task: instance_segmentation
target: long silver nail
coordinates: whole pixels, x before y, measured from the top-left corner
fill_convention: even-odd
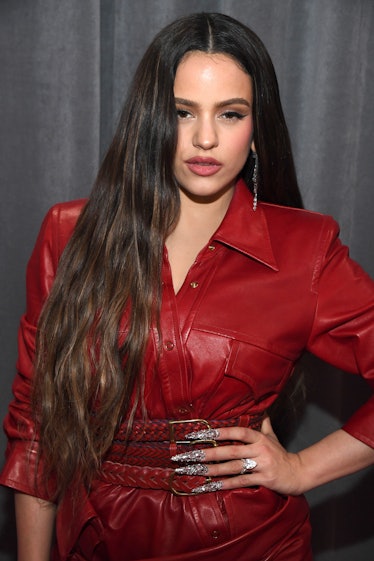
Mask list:
[[[206,429],[204,430],[196,431],[189,433],[185,435],[185,438],[191,440],[214,440],[218,438],[220,434],[218,429]]]
[[[205,457],[205,452],[202,450],[194,450],[192,451],[183,453],[172,456],[171,459],[172,461],[189,462],[189,461],[194,462],[200,462],[204,461]]]
[[[188,466],[179,467],[175,469],[175,473],[179,474],[180,475],[192,475],[190,476],[199,475],[206,475],[208,472],[208,467],[206,464],[202,464],[198,463],[200,464],[186,465]]]
[[[213,492],[221,490],[223,486],[223,482],[221,481],[212,481],[214,482],[207,483],[192,490],[193,494],[198,494],[210,492]]]

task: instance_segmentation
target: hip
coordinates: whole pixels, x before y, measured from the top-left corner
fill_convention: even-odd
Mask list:
[[[169,492],[160,490],[145,490],[96,482],[89,497],[89,504],[95,515],[82,529],[68,558],[72,560],[109,561],[157,560],[162,561],[226,561],[231,558],[240,561],[311,561],[309,511],[305,497],[292,497],[280,495],[262,487],[223,491],[196,496],[176,496]]]

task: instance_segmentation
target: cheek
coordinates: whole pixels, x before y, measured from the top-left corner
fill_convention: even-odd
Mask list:
[[[232,136],[230,144],[232,151],[238,153],[242,153],[248,155],[250,148],[253,136],[253,128],[252,124],[242,128],[240,131],[236,131],[236,134]]]
[[[175,157],[176,159],[181,155],[186,144],[186,135],[183,130],[179,129],[178,128],[177,143]]]

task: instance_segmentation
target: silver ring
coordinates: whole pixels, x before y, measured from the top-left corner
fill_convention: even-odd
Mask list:
[[[242,469],[240,473],[241,474],[245,474],[250,472],[257,467],[257,462],[254,460],[249,458],[245,458],[241,460],[243,465]]]

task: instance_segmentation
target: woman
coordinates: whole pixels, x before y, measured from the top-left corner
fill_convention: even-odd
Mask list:
[[[173,22],[156,37],[140,63],[116,132],[89,200],[57,205],[46,216],[28,267],[28,308],[21,322],[18,374],[14,384],[15,397],[5,423],[10,443],[1,482],[15,489],[19,561],[48,560],[63,560],[259,560],[298,561],[311,559],[308,508],[302,494],[311,488],[374,463],[374,400],[363,406],[344,428],[297,454],[288,453],[278,442],[266,412],[277,398],[305,349],[341,368],[373,380],[374,302],[372,280],[348,257],[333,219],[301,210],[301,201],[273,67],[263,44],[249,29],[225,15],[200,13]]]

